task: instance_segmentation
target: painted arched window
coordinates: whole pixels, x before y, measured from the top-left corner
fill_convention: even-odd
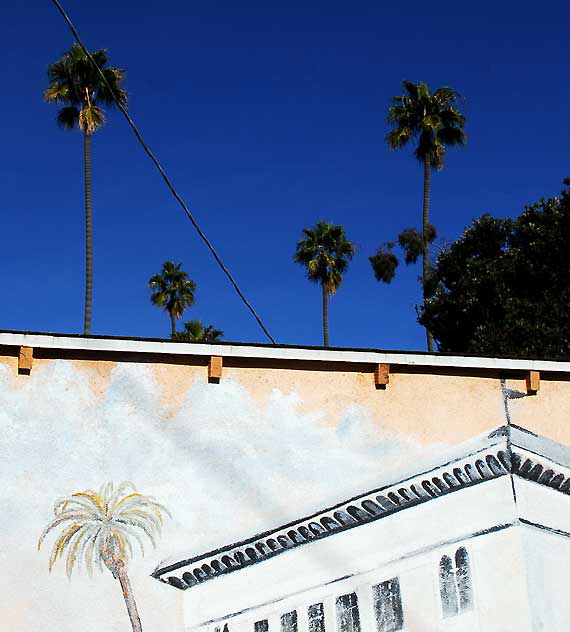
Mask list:
[[[469,556],[467,551],[464,547],[460,547],[455,554],[456,578],[459,602],[459,611],[470,609],[472,605],[472,586],[471,573],[469,561]]]
[[[269,632],[269,629],[268,620],[264,619],[265,620],[256,621],[254,624],[254,632]]]
[[[373,599],[373,604],[376,622],[376,628],[377,632],[396,632],[402,630],[404,625],[404,620],[399,579],[395,577],[372,587]]]
[[[340,596],[336,599],[337,629],[340,632],[361,632],[360,620],[357,595],[354,592]]]
[[[308,607],[308,614],[309,632],[325,632],[325,621],[324,608],[323,603],[316,603]]]
[[[456,551],[453,559],[447,555],[442,556],[439,565],[439,582],[443,616],[448,617],[454,616],[472,607],[472,583],[468,551],[464,547],[460,547]]]
[[[281,632],[297,632],[298,628],[298,622],[297,611],[295,610],[281,615],[281,623],[280,628]]]

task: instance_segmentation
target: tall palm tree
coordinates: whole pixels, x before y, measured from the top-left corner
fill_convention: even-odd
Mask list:
[[[144,554],[143,539],[138,531],[142,531],[155,547],[162,528],[163,514],[170,515],[167,509],[152,497],[137,493],[132,483],[124,482],[115,489],[112,483],[105,484],[99,492],[88,490],[72,494],[57,500],[54,506],[55,517],[45,528],[38,541],[38,551],[46,536],[59,526],[62,530],[52,548],[49,564],[49,572],[67,550],[66,571],[69,578],[76,562],[84,561],[88,572],[91,577],[94,560],[100,570],[105,566],[120,583],[133,631],[138,632],[142,630],[140,619],[127,572],[127,564],[133,553],[131,538],[136,540]]]
[[[451,87],[442,87],[431,93],[426,83],[414,83],[403,80],[404,95],[392,97],[394,103],[388,110],[388,121],[393,127],[386,137],[386,141],[391,148],[397,149],[403,147],[412,139],[416,139],[415,156],[424,168],[423,206],[422,217],[423,256],[422,279],[424,305],[427,297],[428,278],[430,270],[429,255],[429,241],[433,231],[430,227],[429,214],[431,169],[441,170],[443,168],[446,146],[464,145],[466,138],[464,128],[465,118],[453,105],[460,95]],[[433,339],[430,332],[426,329],[428,350],[433,352]]]
[[[192,306],[195,298],[194,293],[196,289],[196,283],[192,280],[188,279],[188,275],[185,271],[181,269],[182,263],[175,264],[169,260],[163,263],[161,273],[153,275],[149,280],[149,286],[152,290],[151,299],[151,303],[156,306],[162,307],[169,313],[171,321],[171,336],[174,337],[176,333],[176,320],[181,318],[185,309]]]
[[[77,43],[73,43],[71,49],[58,60],[48,66],[48,86],[44,93],[44,98],[49,102],[65,104],[59,111],[56,119],[59,126],[71,130],[77,127],[83,133],[84,151],[84,172],[86,235],[86,279],[84,321],[84,335],[89,334],[91,329],[92,296],[93,278],[92,217],[91,180],[91,135],[105,123],[105,117],[102,105],[113,106],[115,102],[112,94],[87,56]],[[127,93],[120,87],[125,75],[123,71],[114,67],[105,67],[108,61],[106,51],[102,49],[92,53],[92,57],[103,73],[116,97],[125,106],[127,102]]]
[[[221,330],[217,329],[212,325],[204,326],[201,320],[192,320],[184,323],[185,331],[174,333],[173,339],[180,341],[192,341],[211,342],[220,339],[225,333]]]
[[[341,284],[343,275],[348,266],[348,262],[354,256],[354,246],[346,237],[344,227],[321,221],[313,228],[304,228],[302,233],[306,236],[297,243],[294,261],[305,266],[308,280],[321,284],[322,293],[323,338],[324,346],[329,346],[328,304],[328,300],[337,290]]]

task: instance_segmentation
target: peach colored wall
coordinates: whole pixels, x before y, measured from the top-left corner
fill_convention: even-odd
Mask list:
[[[547,373],[541,377],[540,389],[536,395],[510,401],[511,418],[512,422],[533,432],[563,444],[570,445],[570,376],[561,376],[549,377]],[[525,380],[508,380],[509,387],[521,392],[526,392]]]
[[[319,415],[321,424],[336,426],[343,411],[352,406],[365,407],[376,425],[385,433],[405,435],[423,444],[435,442],[452,443],[459,442],[506,422],[500,378],[491,371],[482,371],[477,375],[460,375],[457,370],[447,373],[425,367],[421,369],[402,366],[393,368],[387,388],[377,390],[374,386],[372,368],[359,370],[339,370],[337,365],[296,364],[293,369],[285,361],[284,367],[224,366],[222,379],[235,381],[245,388],[258,404],[266,405],[275,388],[284,394],[295,394],[299,399],[299,411]],[[539,394],[509,401],[512,422],[532,431],[570,446],[570,375],[553,378],[543,373]],[[198,359],[196,364],[171,363],[167,361],[149,363],[160,390],[165,417],[176,415],[194,381],[207,381],[207,368],[204,359]],[[118,361],[113,360],[70,360],[71,364],[86,375],[95,395],[102,394]],[[15,389],[27,376],[17,376],[17,357],[0,355],[0,363],[9,365]],[[508,388],[526,393],[525,380],[512,378],[507,381]],[[34,358],[34,370],[50,363],[50,359]]]
[[[487,429],[504,423],[504,413],[499,379],[493,378],[471,377],[445,375],[405,373],[392,373],[386,389],[375,389],[372,372],[326,371],[287,369],[225,368],[224,378],[234,379],[244,385],[255,398],[262,402],[270,396],[271,390],[277,388],[286,393],[295,392],[301,399],[301,411],[309,413],[322,413],[324,423],[334,425],[338,423],[341,412],[349,406],[362,406],[369,410],[375,422],[387,433],[404,434],[422,443],[441,442],[457,442],[481,433]]]

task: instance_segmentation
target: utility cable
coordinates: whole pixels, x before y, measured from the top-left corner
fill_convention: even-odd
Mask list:
[[[83,43],[75,27],[58,0],[51,0],[61,14],[82,50],[94,66],[112,96],[115,103],[124,116],[139,142],[160,173],[167,186],[184,211],[197,232],[208,248],[216,261],[227,277],[241,299],[253,316],[265,334],[274,345],[276,342],[267,329],[253,307],[246,298],[233,277],[200,227],[185,203],[174,187],[162,166],[144,141],[137,127],[131,118],[126,109],[117,97],[105,76]]]

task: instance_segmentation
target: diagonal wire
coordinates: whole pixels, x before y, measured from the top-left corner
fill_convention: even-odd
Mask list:
[[[115,103],[124,116],[139,142],[160,173],[167,186],[184,211],[197,232],[208,248],[216,261],[227,277],[241,299],[253,316],[265,334],[272,343],[277,344],[267,329],[253,307],[246,298],[240,289],[237,283],[198,224],[182,198],[175,189],[168,176],[157,159],[144,141],[138,129],[125,108],[117,98],[111,86],[90,53],[84,45],[75,27],[58,0],[51,0],[61,14],[82,50],[94,66],[111,94]]]

